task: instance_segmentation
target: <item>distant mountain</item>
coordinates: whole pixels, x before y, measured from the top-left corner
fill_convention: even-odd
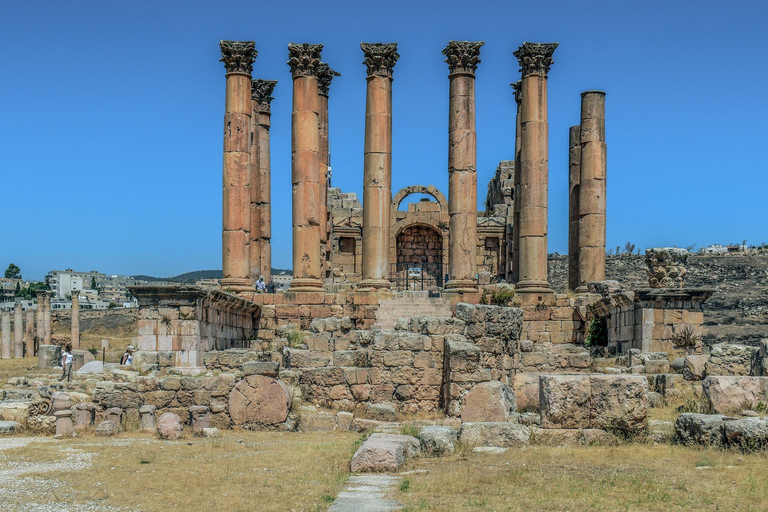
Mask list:
[[[172,277],[157,277],[146,275],[137,275],[131,276],[137,280],[141,280],[150,282],[165,281],[189,284],[202,279],[220,279],[224,276],[221,270],[201,270],[197,271],[189,272]],[[284,272],[287,275],[292,275],[292,271],[288,269],[280,269],[272,268],[272,275],[278,275]]]

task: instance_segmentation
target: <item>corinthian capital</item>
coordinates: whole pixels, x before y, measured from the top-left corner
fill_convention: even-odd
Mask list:
[[[517,105],[521,105],[522,93],[522,82],[523,81],[519,80],[515,82],[513,82],[509,85],[514,89],[514,95]]]
[[[329,88],[334,77],[337,76],[341,76],[341,74],[331,69],[329,65],[324,62],[320,62],[318,70],[318,77],[319,93],[327,97],[329,94]]]
[[[482,61],[479,59],[480,51],[480,47],[484,45],[483,41],[478,42],[458,41],[449,41],[448,46],[441,51],[447,57],[445,61],[449,65],[450,74],[467,74],[474,75],[478,64]]]
[[[258,104],[261,112],[269,112],[271,102],[274,98],[271,96],[277,82],[276,80],[268,80],[256,79],[258,80],[253,80],[251,86],[252,100]]]
[[[291,43],[288,45],[289,51],[289,59],[287,63],[291,69],[292,76],[295,78],[302,76],[317,76],[320,63],[321,53],[323,46],[322,44],[309,44],[305,43],[301,44]]]
[[[367,67],[368,76],[375,76],[392,77],[393,68],[399,58],[397,51],[397,43],[361,43],[361,48],[364,53],[364,60],[363,64]]]
[[[520,71],[523,77],[530,75],[538,75],[546,77],[550,67],[553,62],[552,56],[559,43],[533,43],[526,42],[513,54],[517,58],[521,67]]]
[[[227,73],[238,73],[251,75],[253,64],[258,53],[255,49],[255,41],[230,41],[222,40],[220,43],[222,57],[219,61],[224,62]]]

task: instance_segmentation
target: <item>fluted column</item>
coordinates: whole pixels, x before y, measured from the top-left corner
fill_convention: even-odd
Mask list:
[[[34,344],[35,333],[34,329],[35,325],[35,311],[30,308],[26,311],[25,332],[26,330],[25,339],[25,354],[27,357],[31,357],[35,355],[35,342]]]
[[[36,315],[36,336],[38,344],[43,344],[45,336],[44,318],[45,306],[45,296],[47,292],[43,290],[38,290],[36,293],[37,302]]]
[[[51,298],[51,292],[47,290],[44,294],[44,311],[43,315],[44,331],[44,336],[43,340],[44,344],[49,345],[51,344],[52,332],[52,321]]]
[[[446,284],[446,293],[477,292],[476,276],[477,232],[477,180],[476,157],[475,90],[475,72],[479,62],[480,49],[484,42],[469,42],[451,41],[443,51],[449,67],[449,142],[448,161],[449,183],[449,227],[450,231],[448,272],[449,280]]]
[[[13,332],[14,330],[14,358],[23,358],[23,337],[24,333],[23,326],[23,311],[20,297],[16,299],[14,309]]]
[[[519,250],[520,246],[519,235],[520,206],[521,184],[520,157],[521,141],[522,137],[521,116],[522,81],[518,81],[512,83],[516,105],[516,118],[515,141],[514,164],[513,170],[514,174],[513,179],[514,185],[513,208],[513,242],[512,265],[512,282],[517,283],[519,279]]]
[[[79,291],[72,290],[71,299],[71,344],[73,349],[77,350],[80,346],[80,334],[79,311]]]
[[[587,291],[587,283],[605,280],[606,211],[606,173],[605,104],[605,93],[601,91],[587,91],[582,94],[580,135],[581,175],[579,197],[578,259],[579,271],[579,284],[577,291]]]
[[[569,130],[569,220],[568,243],[568,289],[575,290],[579,287],[579,237],[578,233],[579,221],[579,186],[581,178],[580,161],[580,126],[572,126]]]
[[[4,308],[0,314],[1,318],[1,331],[2,337],[0,341],[0,357],[3,359],[7,359],[12,357],[11,339],[11,318],[10,311]]]
[[[250,138],[252,109],[251,104],[251,78],[252,66],[257,54],[252,41],[220,41],[222,57],[226,70],[226,102],[224,125],[222,260],[223,276],[221,283],[222,288],[238,292],[254,291],[250,281],[250,259],[249,255],[250,241]]]
[[[318,107],[320,150],[320,185],[321,199],[320,203],[321,213],[320,217],[322,226],[321,239],[323,270],[323,277],[327,278],[331,269],[330,256],[331,252],[330,239],[330,220],[328,214],[328,201],[327,197],[328,187],[329,145],[329,119],[328,114],[329,88],[334,77],[341,74],[331,69],[327,63],[321,62],[318,71],[319,88]]]
[[[389,254],[391,186],[392,140],[392,80],[393,68],[399,58],[396,43],[361,43],[367,72],[364,165],[362,279],[359,287],[365,289],[389,288]]]
[[[252,124],[254,131],[252,136],[251,153],[252,168],[251,173],[251,206],[252,210],[251,225],[251,271],[253,282],[257,280],[262,275],[267,283],[271,280],[271,187],[270,154],[270,123],[272,94],[276,85],[277,81],[260,79],[252,82],[253,117]],[[253,161],[257,163],[254,170]]]
[[[520,158],[521,175],[520,179],[521,195],[515,199],[520,200],[519,233],[519,280],[516,287],[517,292],[524,295],[546,294],[553,292],[547,280],[547,232],[548,210],[548,130],[547,107],[547,74],[552,63],[552,55],[558,43],[547,44],[529,43],[525,42],[515,53],[521,66],[522,78],[521,123],[522,132]]]
[[[318,111],[318,71],[323,45],[301,44],[290,43],[289,48],[289,60],[293,81],[292,149],[293,217],[293,275],[290,291],[322,291],[322,265],[320,255],[321,227],[320,213],[320,154]]]

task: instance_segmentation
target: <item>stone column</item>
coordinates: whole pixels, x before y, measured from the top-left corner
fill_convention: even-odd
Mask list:
[[[44,327],[44,344],[49,345],[51,344],[52,330],[52,321],[51,298],[51,291],[46,291],[44,295],[44,311],[43,315]]]
[[[11,318],[10,311],[4,308],[1,313],[2,337],[0,344],[0,357],[3,359],[7,359],[12,357],[11,342]]]
[[[251,78],[252,66],[257,54],[252,41],[220,41],[222,60],[226,69],[226,93],[224,127],[222,265],[223,271],[222,288],[238,292],[254,291],[250,281],[249,265],[250,223],[250,157],[251,103]]]
[[[14,358],[23,358],[24,354],[23,337],[24,333],[23,324],[23,311],[20,297],[16,298],[14,308],[14,318],[13,322],[14,338]]]
[[[579,240],[578,236],[579,218],[579,186],[581,177],[580,162],[580,126],[572,126],[569,130],[569,220],[568,243],[568,288],[575,291],[579,285]]]
[[[513,283],[517,283],[519,279],[519,249],[520,245],[519,234],[520,204],[521,186],[520,155],[522,134],[521,117],[522,81],[518,81],[511,84],[514,90],[516,106],[516,122],[515,139],[514,166],[513,170],[514,174],[513,219],[513,244],[512,267],[511,273]]]
[[[25,338],[25,357],[31,357],[35,355],[35,345],[34,341],[35,337],[35,311],[30,308],[26,312],[26,320],[25,325],[26,329]]]
[[[78,350],[80,347],[80,335],[79,312],[79,292],[73,290],[71,297],[71,344],[73,350]]]
[[[580,139],[581,176],[579,190],[579,225],[578,229],[579,273],[579,284],[577,291],[586,292],[589,282],[605,280],[606,211],[606,173],[607,169],[605,133],[605,93],[601,91],[587,91],[582,93]]]
[[[252,81],[251,88],[252,99],[251,170],[251,231],[250,254],[251,262],[250,267],[252,284],[256,282],[261,275],[267,283],[271,280],[271,192],[269,135],[270,127],[270,105],[276,81],[258,79]]]
[[[449,145],[448,160],[449,182],[449,227],[450,231],[448,272],[449,280],[446,285],[446,293],[477,292],[476,278],[477,228],[477,180],[476,157],[475,94],[475,72],[479,62],[480,49],[484,42],[470,42],[450,41],[448,45],[442,52],[447,58],[449,69]]]
[[[38,344],[44,343],[45,332],[44,323],[45,300],[45,296],[47,292],[43,290],[38,290],[36,293],[37,302],[36,315],[36,319],[37,323],[36,328],[36,336]]]
[[[320,204],[321,212],[320,216],[322,225],[321,238],[323,269],[323,278],[327,278],[331,269],[330,222],[328,211],[328,200],[327,196],[328,188],[329,152],[329,121],[328,112],[329,90],[333,78],[341,74],[331,69],[327,63],[321,62],[318,71],[319,90],[318,105],[319,136],[320,144],[320,187],[321,199]]]
[[[290,43],[289,48],[289,60],[293,81],[292,142],[293,226],[293,277],[289,291],[322,291],[322,264],[320,256],[321,227],[320,210],[320,150],[318,122],[318,70],[323,45],[301,44]]]
[[[519,229],[519,280],[516,287],[518,293],[532,297],[535,302],[544,294],[553,293],[547,279],[547,225],[548,203],[548,132],[547,109],[547,75],[557,43],[547,44],[530,43],[525,42],[514,54],[518,59],[521,66],[522,78],[521,123],[522,132],[520,158],[520,181],[521,195],[515,199],[520,202]]]
[[[389,261],[391,185],[392,139],[392,80],[393,68],[399,58],[396,43],[361,43],[367,75],[364,163],[362,277],[359,288],[366,289],[389,288]]]

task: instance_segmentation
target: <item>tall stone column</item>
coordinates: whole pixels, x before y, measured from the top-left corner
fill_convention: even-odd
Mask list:
[[[519,249],[520,245],[519,234],[520,206],[521,184],[520,157],[522,133],[521,116],[522,82],[520,80],[511,84],[514,90],[516,106],[516,119],[515,140],[514,165],[513,169],[514,173],[513,220],[513,243],[512,266],[511,274],[513,283],[517,283],[519,279]]]
[[[52,320],[51,297],[51,291],[46,291],[44,295],[44,311],[43,315],[44,327],[44,344],[49,345],[51,344],[52,332]]]
[[[569,130],[569,220],[568,243],[568,288],[575,291],[579,285],[579,237],[578,233],[579,223],[579,186],[581,178],[580,159],[580,126],[572,126]]]
[[[366,289],[389,288],[389,260],[391,184],[392,142],[392,92],[393,68],[399,58],[396,43],[361,43],[367,75],[364,164],[362,274],[362,280],[358,287]]]
[[[251,78],[252,66],[257,54],[252,41],[220,41],[222,60],[226,69],[226,93],[224,127],[222,265],[223,271],[222,288],[238,292],[254,291],[251,285],[249,267],[251,262],[249,257],[250,235],[250,138],[252,109],[251,104]]]
[[[35,342],[34,344],[35,333],[34,329],[35,325],[35,311],[30,308],[26,312],[26,320],[25,324],[26,328],[25,341],[25,354],[27,357],[31,357],[35,355]]]
[[[558,43],[542,44],[525,42],[514,54],[518,59],[521,66],[522,78],[521,123],[522,132],[520,158],[520,196],[515,199],[520,202],[519,229],[519,280],[516,287],[518,293],[532,298],[534,302],[544,294],[553,293],[547,279],[547,231],[548,209],[548,131],[547,108],[547,74],[552,63],[552,55]]]
[[[251,271],[254,282],[262,275],[267,283],[271,280],[271,192],[270,147],[271,106],[272,96],[277,81],[257,79],[252,82],[253,117],[252,122],[253,131],[251,149],[251,160],[252,164],[251,175]]]
[[[601,281],[605,279],[606,211],[606,174],[607,170],[605,128],[605,93],[601,91],[587,91],[582,94],[580,136],[581,177],[579,191],[579,223],[578,232],[579,272],[579,284],[577,291],[587,291],[587,283],[594,281]]]
[[[329,154],[329,118],[328,114],[329,88],[334,77],[341,74],[331,69],[327,63],[321,62],[318,71],[319,88],[318,107],[320,150],[320,172],[321,212],[320,216],[322,227],[321,238],[323,269],[323,277],[327,278],[331,269],[330,256],[331,252],[330,239],[330,220],[328,214],[328,182]]]
[[[79,291],[72,291],[71,300],[71,342],[72,348],[76,350],[80,348],[80,335],[79,312]]]
[[[12,357],[11,342],[11,318],[10,311],[4,308],[0,314],[1,318],[1,322],[2,338],[0,342],[0,357],[3,359],[7,359]]]
[[[477,215],[476,125],[475,120],[475,72],[480,60],[480,49],[484,42],[470,42],[450,41],[442,53],[446,56],[449,69],[449,145],[448,160],[449,182],[449,227],[450,231],[448,273],[449,280],[446,284],[446,293],[476,292]]]
[[[320,152],[318,112],[318,70],[323,45],[290,43],[289,48],[289,60],[293,81],[292,148],[293,220],[293,277],[289,291],[322,291],[322,267],[320,245],[321,240],[320,197]]]
[[[14,330],[14,358],[23,358],[23,336],[24,332],[23,327],[23,311],[20,297],[16,299],[14,309],[13,332]]]
[[[45,297],[48,292],[43,290],[38,290],[36,293],[37,304],[36,311],[36,336],[38,344],[43,344],[45,336],[44,318],[45,306]]]

